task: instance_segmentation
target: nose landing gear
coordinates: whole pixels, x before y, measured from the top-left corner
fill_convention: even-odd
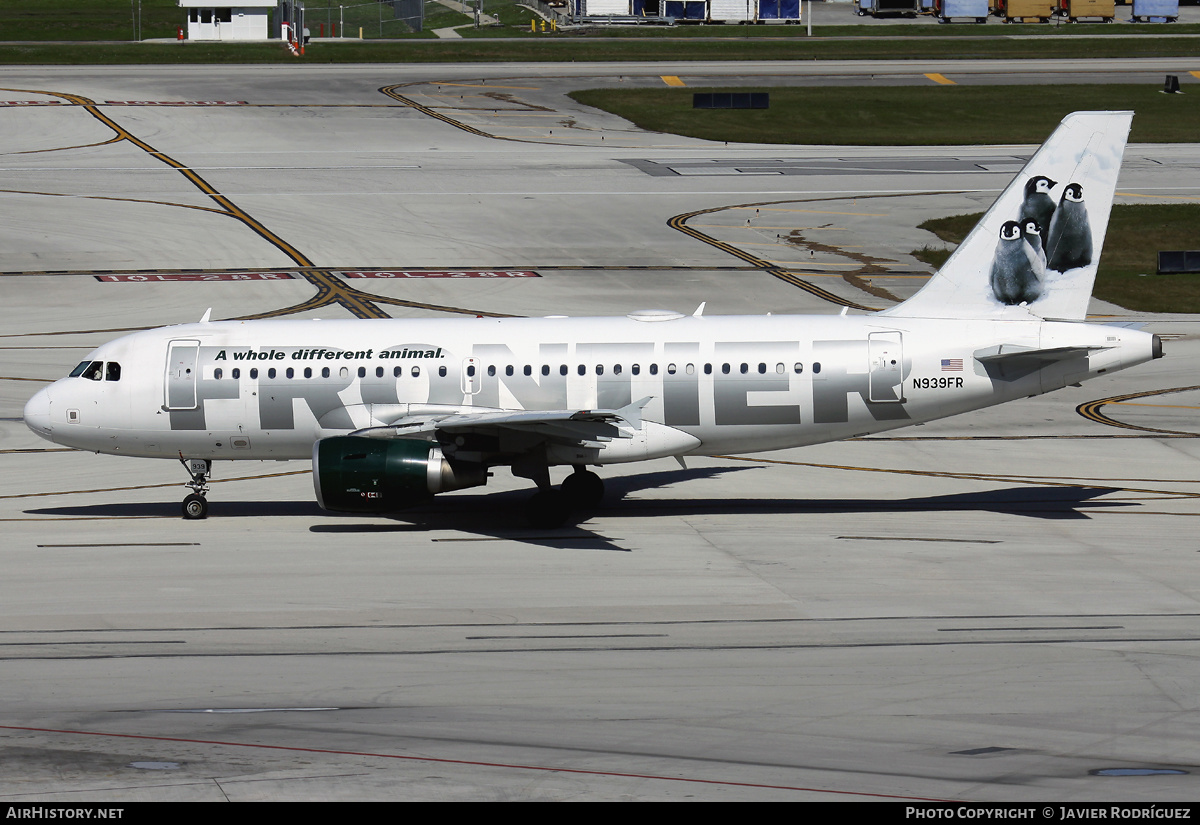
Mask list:
[[[208,504],[205,496],[208,491],[208,479],[211,474],[211,461],[206,459],[184,459],[181,455],[180,460],[192,479],[184,485],[194,491],[182,501],[182,517],[187,520],[203,519],[207,517],[208,509]]]

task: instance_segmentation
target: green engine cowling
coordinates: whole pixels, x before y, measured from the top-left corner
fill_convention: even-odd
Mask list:
[[[318,503],[323,509],[344,512],[381,513],[397,511],[426,501],[436,493],[486,484],[487,471],[480,465],[450,464],[437,444],[415,439],[381,439],[352,436],[337,436],[318,441],[313,448],[313,479]]]

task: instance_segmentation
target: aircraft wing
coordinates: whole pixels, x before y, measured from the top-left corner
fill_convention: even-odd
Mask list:
[[[619,409],[606,410],[491,410],[480,412],[442,412],[430,414],[408,414],[385,426],[370,427],[353,432],[354,436],[378,438],[435,438],[437,433],[471,432],[509,430],[565,443],[602,442],[617,438],[629,438],[632,434],[621,431],[622,426],[636,430],[641,428],[641,411],[652,398],[648,397]]]

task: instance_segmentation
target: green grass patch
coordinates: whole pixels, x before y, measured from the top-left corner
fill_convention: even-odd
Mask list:
[[[1200,244],[1200,204],[1171,204],[1167,205],[1116,205],[1113,209],[1098,270],[1094,292],[1096,297],[1135,311],[1174,313],[1200,313],[1200,275],[1156,275],[1158,251],[1196,249]],[[928,246],[912,253],[929,264],[940,266],[933,255],[929,259],[917,253],[940,252],[942,262],[983,216],[981,212],[931,220],[919,225],[952,246],[943,250]]]
[[[117,0],[0,0],[0,40],[21,41],[68,40],[83,41],[106,40],[137,40],[140,7],[140,29],[142,38],[175,37],[178,26],[184,25],[185,15],[175,0],[140,0],[134,3]]]
[[[735,142],[854,145],[952,145],[1041,143],[1067,113],[1079,110],[1135,110],[1132,142],[1193,142],[1200,133],[1200,95],[1165,95],[1153,84],[1142,85],[845,87],[712,89],[688,88],[589,90],[571,93],[575,100],[619,115],[648,130],[715,140]],[[691,93],[702,91],[765,91],[771,94],[770,110],[693,110]]]

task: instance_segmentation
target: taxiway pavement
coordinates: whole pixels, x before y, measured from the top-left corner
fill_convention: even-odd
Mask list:
[[[1190,531],[1199,514],[1195,318],[1137,315],[1095,302],[1095,314],[1143,323],[1166,338],[1167,358],[1083,386],[926,426],[808,450],[607,468],[608,503],[568,529],[532,532],[516,519],[527,485],[500,472],[488,487],[447,495],[399,519],[338,518],[317,509],[304,463],[218,465],[208,521],[179,520],[184,474],[177,464],[59,451],[20,423],[23,400],[122,330],[213,317],[280,315],[612,314],[648,307],[727,313],[838,312],[847,304],[881,308],[917,289],[929,271],[907,253],[933,240],[915,226],[926,218],[984,209],[1033,147],[901,149],[721,145],[644,132],[573,103],[562,92],[583,85],[660,82],[683,66],[4,69],[2,83],[0,271],[6,299],[0,309],[0,660],[0,798],[6,801],[332,799],[717,799],[1192,800],[1198,793],[1200,578]],[[1200,147],[1130,146],[1119,187],[1124,203],[1200,198]],[[812,73],[813,65],[690,66],[698,76]],[[351,272],[536,273],[541,277],[354,277]],[[1095,771],[1133,766],[1184,773],[1106,778]],[[296,314],[323,282],[331,299]]]

